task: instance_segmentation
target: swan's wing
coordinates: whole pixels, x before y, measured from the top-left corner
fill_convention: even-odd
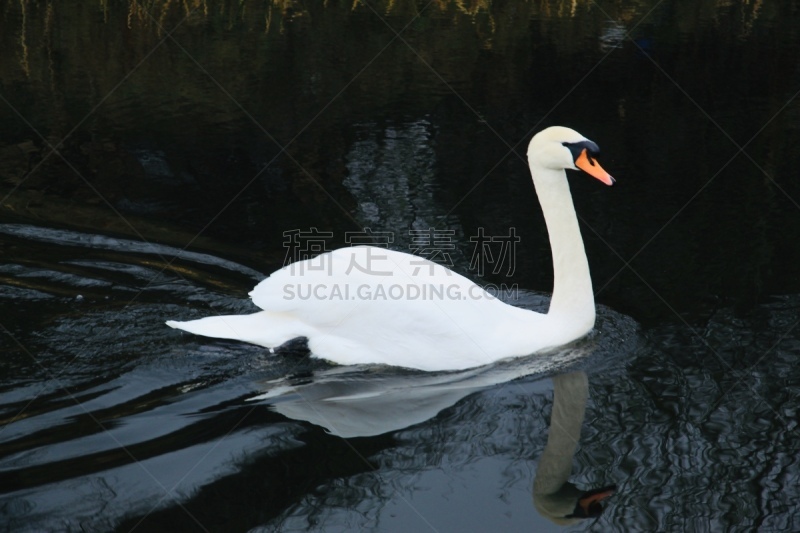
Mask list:
[[[282,268],[260,283],[250,294],[255,304],[266,311],[288,313],[319,333],[310,337],[311,350],[340,364],[374,363],[381,362],[403,366],[454,368],[464,368],[495,359],[489,340],[497,338],[491,324],[501,322],[498,316],[522,311],[502,303],[468,279],[440,265],[413,255],[374,247],[344,248]],[[397,361],[397,352],[405,353],[409,360]],[[441,346],[448,346],[446,354],[441,353]],[[426,362],[434,356],[436,363]]]
[[[390,307],[392,302],[494,300],[491,295],[469,280],[443,266],[414,255],[370,246],[358,246],[338,249],[321,255],[313,259],[297,262],[282,268],[257,285],[250,293],[253,302],[263,310],[286,312],[299,311],[308,312],[312,306],[318,309],[335,309],[338,315],[345,309],[362,308],[364,302],[375,303],[366,307]]]

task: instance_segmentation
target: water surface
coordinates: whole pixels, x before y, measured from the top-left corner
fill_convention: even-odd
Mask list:
[[[688,530],[796,530],[800,315],[800,182],[800,103],[800,14],[792,1],[608,2],[299,2],[177,3],[132,1],[69,6],[54,3],[8,2],[0,15],[0,345],[0,522],[9,530],[405,531]],[[276,357],[257,347],[192,337],[163,326],[165,320],[254,311],[246,292],[286,260],[285,231],[320,232],[325,249],[347,245],[354,234],[390,235],[392,248],[413,252],[415,231],[435,228],[446,241],[450,266],[481,284],[517,286],[514,304],[541,309],[553,284],[548,241],[523,156],[531,134],[554,123],[573,127],[602,146],[601,162],[619,181],[611,190],[577,174],[569,176],[600,306],[598,326],[589,339],[545,359],[528,358],[463,374],[427,374],[387,368],[340,368],[309,358],[300,343]],[[541,511],[543,472],[556,470],[547,447],[554,412],[565,413],[577,430],[567,458],[567,491],[617,485],[601,516],[566,525]],[[512,229],[520,239],[511,265],[479,272],[472,265],[475,235],[507,236]],[[564,382],[584,383],[586,395]]]

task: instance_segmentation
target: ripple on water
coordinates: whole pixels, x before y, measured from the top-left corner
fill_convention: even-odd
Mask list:
[[[737,521],[754,526],[767,510],[775,528],[790,522],[798,474],[794,418],[800,396],[798,298],[778,298],[751,315],[737,316],[722,308],[701,329],[669,324],[649,330],[642,341],[634,322],[601,307],[596,330],[584,343],[600,343],[590,356],[568,358],[525,378],[525,358],[461,376],[430,376],[442,390],[463,389],[429,417],[370,438],[351,439],[369,462],[319,463],[319,454],[332,453],[340,439],[301,419],[294,421],[280,414],[280,404],[309,402],[313,386],[338,383],[351,393],[357,385],[421,380],[386,368],[339,369],[295,355],[275,358],[259,347],[189,336],[163,326],[164,319],[206,316],[211,312],[238,313],[251,311],[244,286],[237,295],[226,295],[200,280],[209,263],[185,263],[198,274],[183,277],[142,262],[140,253],[113,249],[112,257],[75,258],[48,263],[21,256],[0,270],[14,285],[1,284],[0,297],[18,304],[9,324],[22,347],[4,359],[0,404],[4,425],[0,438],[0,467],[6,488],[0,504],[6,522],[23,529],[50,528],[55,524],[99,529],[144,512],[157,502],[165,512],[177,503],[219,509],[203,498],[229,481],[238,499],[250,501],[233,486],[253,474],[253,463],[279,479],[284,463],[303,471],[317,491],[310,493],[293,486],[295,499],[270,515],[279,523],[298,525],[309,517],[324,524],[355,523],[355,516],[338,510],[352,508],[376,521],[411,492],[402,492],[416,480],[433,490],[460,494],[459,483],[472,484],[496,475],[497,501],[530,499],[531,468],[545,444],[552,389],[543,376],[568,368],[586,368],[592,388],[573,480],[588,486],[616,482],[620,488],[604,519],[622,528],[658,530],[689,529],[707,524]],[[540,308],[547,300],[521,290],[517,304]],[[286,383],[292,395],[252,399]],[[460,481],[450,486],[436,471],[462,472]],[[234,270],[230,286],[240,285],[241,270]],[[164,487],[177,487],[166,501]],[[272,486],[262,478],[256,486]],[[224,269],[215,272],[225,282]]]

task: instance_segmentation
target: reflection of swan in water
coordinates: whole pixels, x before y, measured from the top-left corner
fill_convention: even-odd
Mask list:
[[[473,392],[526,375],[551,371],[593,350],[591,342],[545,360],[538,358],[520,359],[462,372],[438,374],[412,372],[390,368],[374,373],[364,369],[338,367],[315,375],[313,381],[294,385],[285,379],[267,383],[271,390],[252,399],[270,402],[272,409],[291,419],[306,421],[318,425],[343,438],[374,436],[402,429],[426,421]],[[533,485],[533,503],[540,515],[559,525],[567,525],[584,518],[599,516],[603,509],[601,503],[615,491],[614,486],[583,492],[568,481],[583,421],[588,393],[588,381],[585,372],[575,372],[554,377],[554,398],[547,443],[539,460]]]
[[[603,509],[600,502],[614,493],[615,487],[611,486],[589,491],[582,491],[567,480],[572,472],[573,458],[580,436],[588,393],[588,380],[586,374],[581,371],[553,377],[554,387],[554,397],[547,443],[539,461],[533,485],[533,501],[538,512],[558,525],[567,525],[583,518],[599,516]]]
[[[266,383],[269,390],[251,400],[267,400],[273,410],[291,419],[307,421],[324,428],[330,433],[345,438],[374,436],[402,429],[428,420],[473,392],[525,376],[550,372],[593,351],[595,342],[588,340],[544,358],[531,357],[504,361],[476,369],[444,373],[424,373],[382,366],[376,373],[362,367],[337,367],[315,374],[311,382],[294,383],[290,380],[280,379]]]

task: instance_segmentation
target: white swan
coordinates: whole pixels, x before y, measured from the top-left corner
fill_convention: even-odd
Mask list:
[[[252,314],[210,317],[187,322],[168,321],[166,325],[199,335],[244,341],[272,348],[298,337],[306,337],[312,355],[340,364],[385,364],[429,371],[460,370],[562,346],[587,334],[595,323],[595,306],[588,264],[564,169],[581,169],[609,186],[614,180],[592,157],[599,151],[597,145],[570,128],[551,127],[535,135],[529,144],[528,160],[550,238],[554,267],[554,290],[547,315],[508,305],[498,300],[472,282],[445,267],[410,254],[366,246],[339,249],[280,269],[258,284],[250,294],[254,303],[264,311]]]

